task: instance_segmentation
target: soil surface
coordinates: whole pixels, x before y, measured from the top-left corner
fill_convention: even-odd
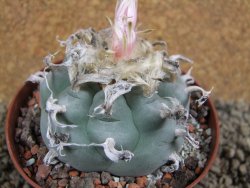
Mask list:
[[[175,1],[171,0],[139,0],[139,13],[138,18],[141,25],[140,29],[155,29],[155,31],[145,37],[155,40],[163,40],[168,42],[169,54],[179,53],[185,55],[195,61],[193,73],[196,79],[208,90],[214,85],[213,94],[225,100],[244,99],[250,102],[250,75],[249,77],[250,68],[249,63],[250,55],[249,51],[250,47],[250,0],[232,0],[228,2],[224,0],[194,0],[190,1],[182,0]],[[7,102],[30,74],[38,70],[43,66],[42,60],[47,54],[56,52],[59,48],[56,38],[57,34],[60,39],[64,39],[72,33],[81,28],[93,27],[97,30],[109,26],[105,16],[109,17],[113,20],[115,4],[117,0],[63,0],[59,1],[51,0],[41,0],[37,1],[27,0],[0,0],[0,8],[1,6],[0,16],[0,100]]]
[[[250,187],[250,140],[250,105],[245,103],[216,101],[216,106],[218,110],[221,123],[221,146],[216,161],[208,175],[196,188],[233,187],[246,188]],[[23,187],[28,188],[29,186],[17,173],[12,164],[8,155],[6,145],[5,143],[4,128],[3,128],[6,111],[5,105],[1,102],[0,107],[0,119],[1,121],[0,128],[0,183],[2,188]],[[75,176],[76,172],[72,171],[70,176]],[[32,152],[36,152],[36,148],[33,148]],[[143,179],[137,180],[138,181],[143,183]],[[170,178],[170,176],[166,174],[166,178]],[[63,184],[66,182],[62,181],[59,183]]]
[[[146,176],[134,177],[121,177],[114,176],[108,172],[90,172],[88,173],[79,171],[60,161],[55,158],[47,165],[44,164],[44,160],[50,160],[47,156],[48,150],[43,141],[40,130],[40,118],[41,114],[39,106],[40,96],[37,89],[29,99],[25,107],[20,108],[20,115],[17,120],[17,124],[15,130],[15,144],[18,148],[19,160],[25,173],[42,187],[47,188],[56,187],[85,188],[134,188],[138,187],[159,188],[165,188],[169,187],[176,188],[184,187],[198,177],[202,171],[206,163],[210,150],[210,145],[212,138],[211,133],[211,129],[208,125],[207,119],[209,112],[209,108],[206,103],[199,107],[196,101],[201,97],[200,91],[192,93],[190,103],[190,116],[187,122],[190,135],[199,143],[199,148],[195,149],[186,139],[181,151],[177,153],[179,156],[181,161],[177,163],[177,164],[170,160],[154,172]],[[182,121],[181,119],[177,119],[177,121]],[[173,168],[177,168],[177,170],[173,170]]]

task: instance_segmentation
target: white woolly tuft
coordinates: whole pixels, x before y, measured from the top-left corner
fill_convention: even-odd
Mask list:
[[[130,92],[134,84],[132,84],[126,81],[120,80],[115,83],[116,84],[108,85],[104,88],[104,90],[105,98],[104,103],[100,105],[95,108],[92,116],[94,116],[94,117],[99,114],[106,114],[111,115],[112,113],[111,109],[114,102],[118,97],[126,93]]]
[[[193,68],[191,67],[186,74],[182,75],[181,77],[184,82],[188,85],[194,84],[194,82],[195,82],[193,77],[191,76],[191,72]]]
[[[63,152],[62,151],[65,146],[69,146],[86,147],[103,147],[105,155],[112,161],[114,162],[118,162],[119,160],[130,161],[134,155],[133,153],[127,150],[123,150],[123,149],[120,151],[115,149],[115,140],[112,138],[107,138],[104,143],[99,144],[95,143],[87,144],[67,143],[61,142],[58,144],[57,149],[58,150],[60,155],[63,156],[65,155],[61,153]]]
[[[169,160],[175,162],[169,166],[165,166],[161,167],[161,169],[162,171],[167,173],[171,173],[179,169],[180,164],[182,161],[181,157],[175,152],[173,153],[169,156]]]
[[[53,164],[57,162],[58,161],[54,158],[57,158],[59,156],[57,152],[55,151],[57,150],[55,150],[51,148],[50,148],[48,152],[45,156],[43,160],[43,162],[47,165]]]
[[[195,101],[198,103],[198,107],[199,107],[205,103],[211,93],[213,89],[213,86],[212,89],[209,91],[207,91],[202,88],[198,86],[189,86],[184,90],[189,93],[190,93],[198,91],[202,92],[202,96],[197,100]]]
[[[30,75],[26,81],[26,82],[30,81],[28,82],[36,83],[40,84],[44,79],[44,73],[41,71],[39,71],[34,74]]]
[[[176,129],[175,132],[175,136],[181,136],[187,140],[194,148],[198,149],[199,147],[199,142],[194,139],[189,133],[188,128],[185,129],[187,130],[183,129]]]

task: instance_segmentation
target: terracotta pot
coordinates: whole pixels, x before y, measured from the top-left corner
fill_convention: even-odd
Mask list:
[[[25,106],[26,105],[28,101],[28,97],[31,96],[33,92],[37,86],[36,84],[29,83],[25,83],[23,87],[21,87],[14,98],[9,107],[6,122],[5,128],[6,140],[7,145],[10,156],[16,168],[25,180],[32,186],[36,188],[40,188],[41,187],[24,172],[19,160],[18,150],[14,140],[15,130],[15,128],[17,124],[17,120],[20,114],[20,108]],[[219,125],[215,107],[214,106],[210,99],[208,99],[208,104],[210,108],[209,121],[209,126],[211,127],[212,131],[212,141],[210,155],[206,166],[203,170],[201,174],[190,184],[186,187],[190,188],[194,186],[204,178],[207,174],[212,165],[215,160],[219,144]]]

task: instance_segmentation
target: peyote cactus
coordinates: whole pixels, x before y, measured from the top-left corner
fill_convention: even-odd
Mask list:
[[[57,158],[77,169],[84,171],[108,171],[115,175],[124,176],[138,176],[150,174],[169,160],[176,161],[165,170],[172,171],[178,169],[179,161],[178,152],[182,146],[185,138],[195,147],[199,145],[189,134],[186,126],[189,116],[189,94],[197,90],[202,92],[202,96],[197,102],[198,106],[203,104],[210,93],[197,86],[189,86],[194,83],[191,73],[191,68],[185,75],[181,75],[179,64],[182,60],[191,63],[192,61],[180,55],[169,56],[162,42],[151,43],[141,37],[139,32],[135,30],[137,1],[133,0],[120,0],[117,5],[115,21],[110,28],[97,32],[92,29],[80,30],[73,34],[65,41],[59,43],[66,48],[65,58],[61,64],[53,64],[54,55],[49,55],[44,60],[46,67],[44,71],[31,76],[29,80],[40,83],[41,105],[41,133],[49,151],[44,160],[45,163],[53,163]],[[158,45],[163,46],[160,52],[154,48]]]

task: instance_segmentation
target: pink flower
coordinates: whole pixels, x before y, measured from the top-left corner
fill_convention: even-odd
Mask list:
[[[115,17],[113,28],[113,32],[112,47],[113,51],[115,51],[115,55],[117,59],[123,58],[128,59],[131,54],[133,49],[135,45],[136,37],[136,31],[137,11],[137,0],[118,0],[117,3]]]

